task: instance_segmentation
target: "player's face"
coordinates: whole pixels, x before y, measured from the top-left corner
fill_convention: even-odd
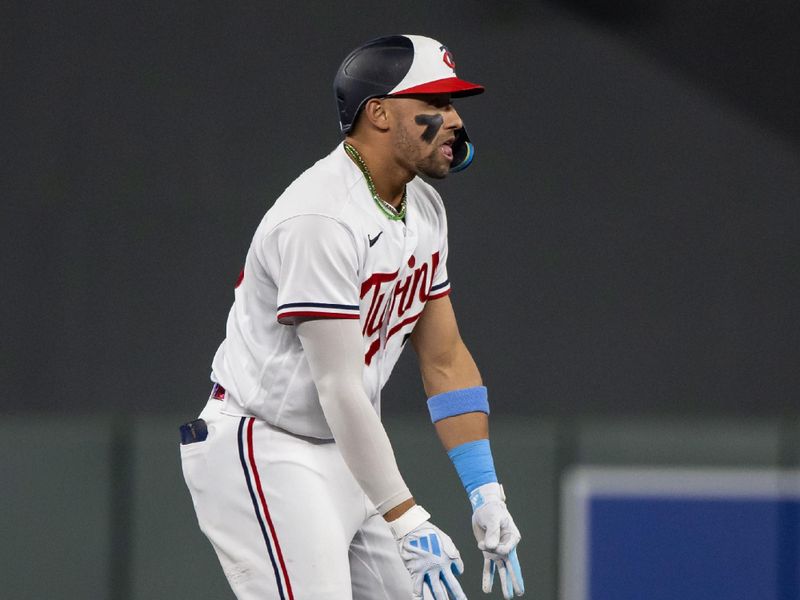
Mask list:
[[[392,98],[392,108],[395,115],[393,142],[398,155],[398,160],[412,172],[439,179],[447,177],[453,158],[452,145],[455,139],[455,132],[464,125],[453,105],[449,94],[409,96]]]

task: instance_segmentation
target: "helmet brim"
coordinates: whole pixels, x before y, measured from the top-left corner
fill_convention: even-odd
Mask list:
[[[449,77],[428,82],[400,90],[390,92],[390,96],[429,94],[449,94],[455,98],[475,95],[485,92],[484,86],[454,77]]]

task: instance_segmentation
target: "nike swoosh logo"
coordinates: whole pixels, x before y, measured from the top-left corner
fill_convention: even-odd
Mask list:
[[[380,232],[373,238],[368,234],[368,236],[369,246],[372,247],[378,240],[382,234],[383,230]]]

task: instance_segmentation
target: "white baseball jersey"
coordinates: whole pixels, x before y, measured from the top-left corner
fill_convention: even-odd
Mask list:
[[[447,248],[447,223],[442,199],[432,187],[417,177],[407,185],[407,213],[404,221],[389,220],[377,206],[368,189],[363,175],[341,145],[306,171],[287,188],[259,224],[250,247],[227,322],[226,337],[214,357],[212,378],[227,389],[224,413],[242,416],[253,416],[295,434],[325,439],[333,438],[321,409],[314,381],[292,321],[302,317],[359,319],[364,341],[364,387],[376,410],[380,413],[380,392],[398,359],[404,345],[428,300],[448,295],[450,288],[446,270]]]

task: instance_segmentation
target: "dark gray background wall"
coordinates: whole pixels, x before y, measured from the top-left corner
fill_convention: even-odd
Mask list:
[[[797,314],[800,171],[798,5],[793,2],[569,1],[560,2],[364,3],[15,3],[2,8],[2,210],[2,367],[3,411],[197,413],[205,398],[211,357],[222,337],[233,285],[257,221],[286,184],[339,141],[330,81],[343,55],[365,39],[392,32],[418,32],[441,39],[455,52],[460,76],[486,84],[487,94],[457,103],[479,152],[473,168],[439,185],[449,209],[451,243],[450,271],[462,332],[481,366],[495,403],[504,412],[567,417],[578,414],[796,414],[800,344]],[[412,356],[406,356],[384,398],[388,413],[423,409]]]

